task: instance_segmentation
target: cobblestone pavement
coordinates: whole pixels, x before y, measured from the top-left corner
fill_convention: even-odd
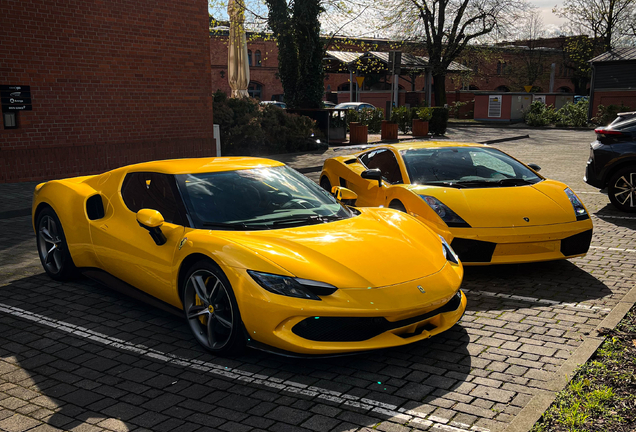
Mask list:
[[[83,279],[64,284],[45,277],[38,260],[29,217],[5,213],[29,208],[33,184],[0,185],[3,198],[0,213],[0,431],[105,431],[356,431],[501,431],[514,422],[536,398],[552,393],[564,367],[588,341],[597,337],[594,331],[636,283],[636,217],[614,211],[606,196],[583,183],[582,177],[593,131],[451,128],[449,139],[479,141],[529,134],[531,138],[495,144],[521,160],[540,164],[544,175],[568,183],[581,197],[592,214],[595,227],[592,249],[585,258],[537,264],[467,268],[463,285],[469,301],[466,315],[454,329],[432,339],[401,348],[330,359],[291,359],[251,350],[236,358],[217,358],[199,348],[181,319]],[[331,149],[323,154],[283,156],[284,160],[299,168],[318,166],[327,155],[344,154],[352,149]],[[318,173],[308,174],[316,181]]]

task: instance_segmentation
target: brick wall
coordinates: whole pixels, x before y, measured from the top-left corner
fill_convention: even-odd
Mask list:
[[[111,0],[103,2],[84,0],[3,0],[0,22],[0,85],[30,85],[33,111],[19,111],[19,129],[0,129],[0,182],[45,179],[98,172],[126,164],[153,159],[212,155],[214,151],[207,2],[203,0]]]

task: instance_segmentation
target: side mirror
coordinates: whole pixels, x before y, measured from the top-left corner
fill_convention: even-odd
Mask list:
[[[528,166],[529,167],[535,171],[535,172],[539,172],[541,169],[542,168],[538,165],[533,163],[529,163]]]
[[[150,209],[142,209],[137,212],[136,217],[138,224],[143,228],[149,231],[150,235],[157,245],[162,245],[168,241],[160,228],[164,224],[164,219],[160,212]]]
[[[342,202],[347,205],[355,206],[355,202],[357,199],[357,194],[351,190],[340,186],[333,186],[331,192],[332,194],[337,200]]]
[[[377,180],[378,182],[379,187],[382,187],[382,174],[380,170],[381,169],[375,168],[373,169],[368,169],[362,172],[361,175],[362,178],[370,180]]]

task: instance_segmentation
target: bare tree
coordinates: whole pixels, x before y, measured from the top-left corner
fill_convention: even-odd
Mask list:
[[[440,106],[446,103],[445,80],[448,67],[462,52],[468,44],[484,42],[490,34],[495,37],[507,34],[512,22],[528,8],[525,0],[389,0],[376,7],[383,9],[384,27],[388,32],[392,30],[397,38],[422,42],[426,49],[433,78],[433,85],[436,105]]]
[[[622,41],[630,32],[630,26],[634,26],[634,21],[636,9],[636,0],[564,0],[562,7],[554,7],[553,12],[559,16],[568,20],[572,27],[579,30],[578,34],[587,34],[594,40],[602,40],[603,51],[609,51]]]

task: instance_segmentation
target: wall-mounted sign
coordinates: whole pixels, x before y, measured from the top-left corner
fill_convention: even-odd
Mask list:
[[[16,111],[32,111],[32,106],[30,86],[10,85],[0,85],[0,101],[3,112]]]
[[[501,117],[502,95],[489,95],[488,117],[495,117],[497,118]]]

